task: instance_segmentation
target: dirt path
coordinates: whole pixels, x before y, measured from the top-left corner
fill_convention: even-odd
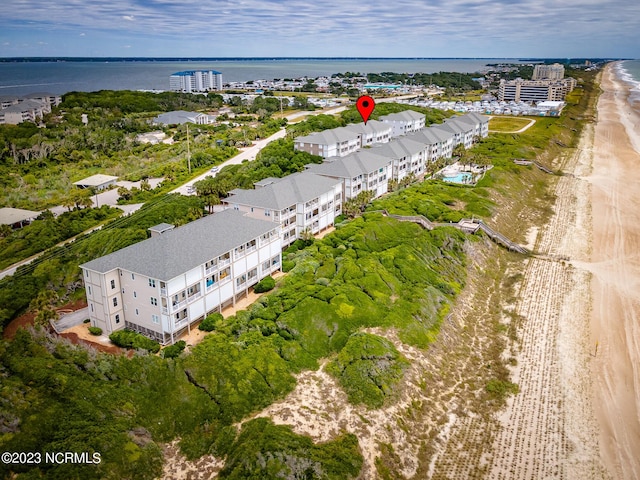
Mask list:
[[[610,65],[604,72],[601,86],[603,90],[598,105],[598,120],[595,132],[593,172],[589,179],[592,185],[591,196],[593,208],[593,252],[590,265],[585,265],[593,274],[592,288],[594,303],[592,322],[594,343],[599,342],[599,353],[592,366],[594,374],[594,402],[598,407],[596,411],[601,428],[600,439],[603,460],[614,479],[640,479],[640,189],[640,151],[635,149],[640,148],[640,117],[628,106],[628,87],[615,76],[614,67]]]

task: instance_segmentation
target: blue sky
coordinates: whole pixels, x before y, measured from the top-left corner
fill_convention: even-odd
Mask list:
[[[459,57],[615,57],[640,58],[640,0],[630,0],[295,0],[4,0],[0,10],[0,57],[23,56],[174,56],[194,57],[266,56]]]

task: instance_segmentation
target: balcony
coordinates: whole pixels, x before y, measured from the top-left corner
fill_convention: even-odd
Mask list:
[[[188,297],[187,302],[190,302],[195,300],[200,297],[201,297],[202,293],[203,292],[199,291],[193,294]]]
[[[217,271],[218,267],[217,265],[214,265],[207,268],[206,267],[205,274],[207,274],[207,275],[212,273],[216,271]]]
[[[167,296],[167,290],[168,289],[160,287],[162,288],[160,288],[161,294],[163,296]]]
[[[172,310],[174,311],[178,309],[187,305],[188,301],[189,300],[185,299],[177,303],[173,303],[172,306]]]

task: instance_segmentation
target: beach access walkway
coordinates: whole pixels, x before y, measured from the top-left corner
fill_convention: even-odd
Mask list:
[[[506,248],[511,251],[527,255],[531,253],[524,247],[512,241],[502,234],[498,232],[479,219],[461,219],[458,223],[433,222],[421,215],[411,216],[406,216],[391,214],[385,210],[377,210],[384,215],[402,222],[411,222],[416,223],[428,230],[432,230],[437,227],[449,226],[460,230],[466,233],[475,234],[480,230],[484,232],[493,242]]]

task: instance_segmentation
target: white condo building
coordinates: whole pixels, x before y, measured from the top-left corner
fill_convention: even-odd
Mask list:
[[[251,218],[238,211],[228,210],[195,221],[174,229],[163,228],[157,231],[165,231],[148,239],[81,265],[85,286],[91,324],[100,328],[107,334],[125,327],[148,336],[163,344],[174,343],[182,333],[189,330],[194,323],[212,311],[220,311],[248,293],[248,288],[281,267],[281,239],[278,225],[268,221]]]
[[[349,155],[345,157],[331,157],[321,164],[312,164],[305,166],[309,171],[320,175],[339,180],[345,201],[353,198],[363,191],[371,191],[375,199],[388,191],[388,182],[392,177],[392,160],[383,156],[375,154],[373,149],[366,149]]]
[[[273,221],[280,225],[282,248],[286,247],[302,236],[303,232],[308,232],[316,234],[334,225],[335,217],[342,213],[342,181],[304,171],[289,175],[283,178],[268,178],[256,183],[256,188],[252,190],[235,189],[230,192],[230,196],[222,201],[225,207],[239,210],[252,217]]]
[[[189,93],[194,92],[205,92],[213,90],[223,90],[222,73],[214,70],[198,70],[196,71],[184,71],[173,73],[170,77],[169,82],[170,90]]]
[[[346,127],[339,127],[315,133],[305,136],[295,138],[294,143],[294,149],[300,151],[304,151],[313,155],[318,155],[326,158],[336,156],[345,156],[358,150],[361,146],[360,134]]]
[[[379,117],[381,121],[392,126],[392,137],[396,137],[413,132],[425,127],[426,117],[424,114],[411,110],[406,110],[401,112]]]
[[[411,174],[417,179],[422,177],[425,172],[428,146],[423,143],[407,137],[400,137],[389,143],[372,148],[370,152],[392,160],[392,171],[391,178],[398,182]]]

